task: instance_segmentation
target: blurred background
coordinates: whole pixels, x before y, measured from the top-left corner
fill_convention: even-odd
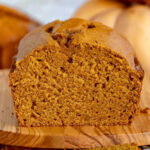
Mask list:
[[[34,18],[43,24],[45,24],[54,20],[58,19],[62,20],[66,20],[66,19],[70,18],[77,8],[87,0],[0,0],[0,4],[5,4],[21,10],[23,11],[33,18]]]

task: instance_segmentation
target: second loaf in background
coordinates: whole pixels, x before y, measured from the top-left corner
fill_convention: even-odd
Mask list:
[[[18,45],[20,41],[24,36],[26,34],[40,25],[39,23],[35,21],[25,14],[15,9],[2,5],[0,5],[0,69],[9,68],[11,67],[12,59],[13,56],[17,53]]]

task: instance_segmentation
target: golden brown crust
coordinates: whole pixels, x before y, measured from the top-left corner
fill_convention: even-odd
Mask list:
[[[70,19],[70,20],[63,22],[57,21],[53,22],[41,27],[30,33],[20,42],[17,58],[17,61],[21,59],[26,55],[34,48],[41,46],[49,42],[51,42],[55,43],[55,40],[52,38],[55,36],[61,36],[66,35],[71,36],[72,33],[74,33],[74,38],[76,35],[77,39],[72,42],[81,43],[89,43],[92,45],[100,44],[98,45],[114,50],[118,53],[125,57],[128,61],[130,65],[134,70],[138,70],[142,72],[143,72],[140,65],[137,60],[134,51],[132,47],[126,39],[120,35],[115,31],[99,23],[95,22],[91,22],[86,20],[78,19]],[[51,31],[47,31],[50,30],[51,28]],[[89,30],[86,29],[90,28],[89,29]]]
[[[1,5],[0,6],[0,44],[0,69],[7,68],[9,68],[10,67],[13,55],[17,53],[17,50],[18,44],[22,37],[27,33],[36,27],[40,25],[39,23],[29,18],[29,17],[22,13],[14,9]]]

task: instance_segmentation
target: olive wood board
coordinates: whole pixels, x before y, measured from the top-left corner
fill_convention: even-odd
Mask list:
[[[107,146],[116,144],[135,143],[140,146],[145,145],[150,145],[150,113],[140,113],[134,118],[133,123],[129,126],[121,126],[101,127],[87,126],[73,127],[69,126],[63,127],[19,127],[15,116],[14,111],[13,103],[9,86],[9,82],[8,75],[9,70],[0,70],[0,144],[3,144],[15,146],[31,147],[46,148],[85,148]],[[146,74],[143,83],[143,88],[141,96],[140,108],[150,107],[150,79]]]

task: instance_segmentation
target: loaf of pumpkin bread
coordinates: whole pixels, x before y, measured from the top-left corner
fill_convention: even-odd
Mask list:
[[[136,113],[140,99],[140,95],[143,77],[143,72],[137,60],[131,45],[121,36],[113,30],[99,23],[78,19],[71,19],[63,22],[59,21],[55,21],[39,28],[29,33],[20,43],[19,48],[14,67],[9,75],[10,79],[10,85],[12,92],[12,96],[14,101],[15,109],[20,126],[47,126],[88,125],[100,126],[101,125],[125,125],[129,124]]]
[[[39,23],[31,19],[23,13],[20,12],[14,9],[10,8],[6,6],[0,5],[0,69],[9,68],[11,65],[12,61],[12,57],[17,53],[17,49],[19,42],[24,35],[38,26],[39,26]]]

